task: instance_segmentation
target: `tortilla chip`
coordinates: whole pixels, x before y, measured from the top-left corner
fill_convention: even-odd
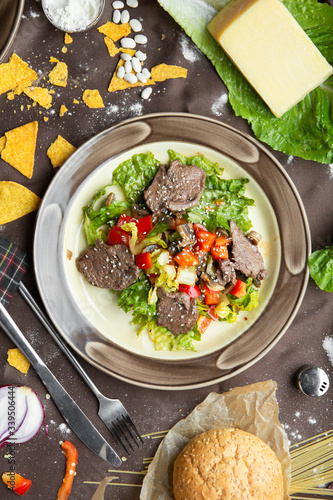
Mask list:
[[[73,41],[73,39],[69,33],[65,33],[64,38],[64,43],[67,44],[71,44]]]
[[[74,104],[79,104],[79,101],[78,100],[74,98],[73,101]]]
[[[6,137],[4,136],[3,135],[0,139],[0,155],[1,153],[5,147],[6,143]]]
[[[38,121],[33,121],[11,130],[5,133],[6,139],[6,143],[5,147],[1,153],[1,158],[25,176],[30,179],[33,173],[38,126]]]
[[[68,69],[66,63],[58,61],[56,58],[51,57],[50,60],[52,62],[56,62],[56,66],[50,71],[49,76],[49,80],[51,84],[63,87],[67,87]]]
[[[179,66],[171,65],[167,65],[163,63],[156,66],[151,69],[151,77],[155,82],[159,82],[174,78],[187,78],[187,69]]]
[[[66,106],[65,105],[61,105],[59,112],[59,115],[60,117],[64,116],[64,115],[68,110]]]
[[[101,108],[105,107],[101,96],[98,90],[94,90],[86,89],[83,93],[82,98],[87,107],[92,108]]]
[[[28,87],[24,89],[24,93],[36,103],[37,103],[46,109],[50,108],[52,104],[52,97],[48,89],[40,87]]]
[[[115,42],[131,33],[131,29],[129,23],[117,24],[114,23],[109,21],[103,25],[98,28],[98,31],[103,34],[110,38],[111,38],[111,40]]]
[[[110,56],[113,57],[118,53],[119,53],[119,49],[118,49],[113,41],[110,37],[106,36],[104,37],[104,41],[106,45]]]
[[[25,215],[38,209],[41,201],[39,197],[28,189],[17,183],[10,181],[0,181],[0,224],[5,224],[15,220]]]
[[[26,86],[31,84],[37,77],[37,73],[29,67],[27,63],[22,60],[15,52],[14,52],[7,63],[0,64],[0,95],[10,90],[15,89],[18,85],[23,84]]]
[[[14,349],[9,349],[7,352],[7,360],[9,365],[12,366],[18,370],[22,373],[26,375],[30,366],[30,362],[27,359],[18,348],[12,348]]]
[[[60,167],[74,152],[77,149],[62,137],[63,136],[58,135],[57,139],[51,144],[47,151],[47,156],[49,157],[54,168]]]
[[[116,67],[108,88],[108,92],[113,92],[115,91],[128,89],[134,87],[142,86],[147,85],[152,85],[155,83],[152,79],[148,79],[146,83],[143,83],[139,81],[137,83],[133,84],[130,83],[123,79],[118,78],[117,76],[117,72],[119,67],[124,65],[125,61],[121,59],[120,59]],[[131,49],[123,49],[122,52],[125,52],[133,56],[135,52],[135,50]]]
[[[11,92],[8,92],[7,97],[8,100],[14,100],[15,96],[15,93],[13,91],[9,91]]]

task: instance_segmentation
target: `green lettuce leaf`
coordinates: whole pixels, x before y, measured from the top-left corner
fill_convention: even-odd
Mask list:
[[[333,292],[333,245],[324,249],[318,250],[312,253],[308,260],[310,274],[320,289],[329,292]]]
[[[141,271],[138,279],[132,284],[121,292],[118,302],[118,306],[126,312],[126,313],[131,311],[133,318],[131,322],[133,324],[139,324],[144,327],[156,317],[156,304],[148,304],[148,297],[151,286],[149,281],[145,274]]]
[[[157,326],[155,321],[152,321],[149,325],[149,334],[151,339],[155,345],[155,350],[189,350],[196,351],[193,344],[193,340],[200,341],[201,339],[201,335],[196,326],[189,332],[179,335],[175,335],[166,328],[165,327]]]
[[[242,311],[249,311],[257,307],[259,298],[258,290],[252,286],[253,280],[250,276],[246,281],[247,286],[246,287],[246,293],[242,297],[238,297],[234,296],[230,293],[228,293],[228,297],[231,304],[237,306],[238,309]]]
[[[229,91],[229,101],[237,116],[240,116],[248,121],[258,139],[266,143],[276,150],[292,155],[324,163],[333,163],[333,121],[332,117],[333,99],[333,76],[307,95],[304,99],[280,118],[276,118],[265,103],[232,62],[220,46],[207,31],[207,24],[228,1],[208,0],[158,0],[159,4],[171,15],[198,47],[210,60]],[[333,65],[333,7],[315,0],[283,0],[285,5],[330,64]]]

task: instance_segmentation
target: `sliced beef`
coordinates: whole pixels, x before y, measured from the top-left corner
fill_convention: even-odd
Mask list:
[[[232,262],[228,259],[222,259],[218,261],[217,278],[219,284],[223,286],[225,286],[228,284],[235,284],[237,279],[236,274],[234,263]]]
[[[79,271],[84,274],[91,285],[102,288],[106,288],[114,290],[123,290],[139,278],[139,269],[135,264],[134,257],[126,246],[122,244],[112,245],[107,245],[100,240],[96,240],[96,245],[88,247],[76,260],[76,264]]]
[[[195,325],[199,315],[195,298],[190,298],[185,292],[167,293],[163,287],[159,287],[157,291],[159,300],[157,304],[157,311],[158,315],[157,320],[157,325],[166,327],[168,330],[176,335],[189,332]]]
[[[171,161],[169,168],[167,169],[166,165],[162,165],[159,169],[152,183],[144,193],[144,197],[147,205],[152,212],[165,212],[169,210],[172,212],[179,212],[194,207],[199,201],[205,186],[206,172],[195,165],[185,166],[179,160]]]
[[[259,282],[267,276],[267,271],[264,266],[264,261],[257,247],[251,243],[249,239],[245,236],[241,230],[231,218],[230,223],[232,242],[231,259],[234,264],[235,270],[237,270],[247,277],[251,276]]]

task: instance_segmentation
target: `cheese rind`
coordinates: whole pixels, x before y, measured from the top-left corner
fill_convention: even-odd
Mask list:
[[[246,78],[264,100],[276,117],[280,117],[300,101],[311,91],[317,87],[333,74],[333,69],[307,35],[280,0],[232,0],[207,26],[208,30],[226,52]]]

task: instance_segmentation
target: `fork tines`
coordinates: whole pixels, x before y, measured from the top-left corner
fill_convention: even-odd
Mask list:
[[[139,447],[140,447],[139,443],[141,442],[143,445],[144,442],[141,436],[131,418],[127,415],[122,414],[122,415],[112,422],[112,428],[110,429],[112,433],[127,454],[130,455],[130,453],[125,445],[123,441],[125,441],[131,450],[135,451],[131,442],[132,441]]]

